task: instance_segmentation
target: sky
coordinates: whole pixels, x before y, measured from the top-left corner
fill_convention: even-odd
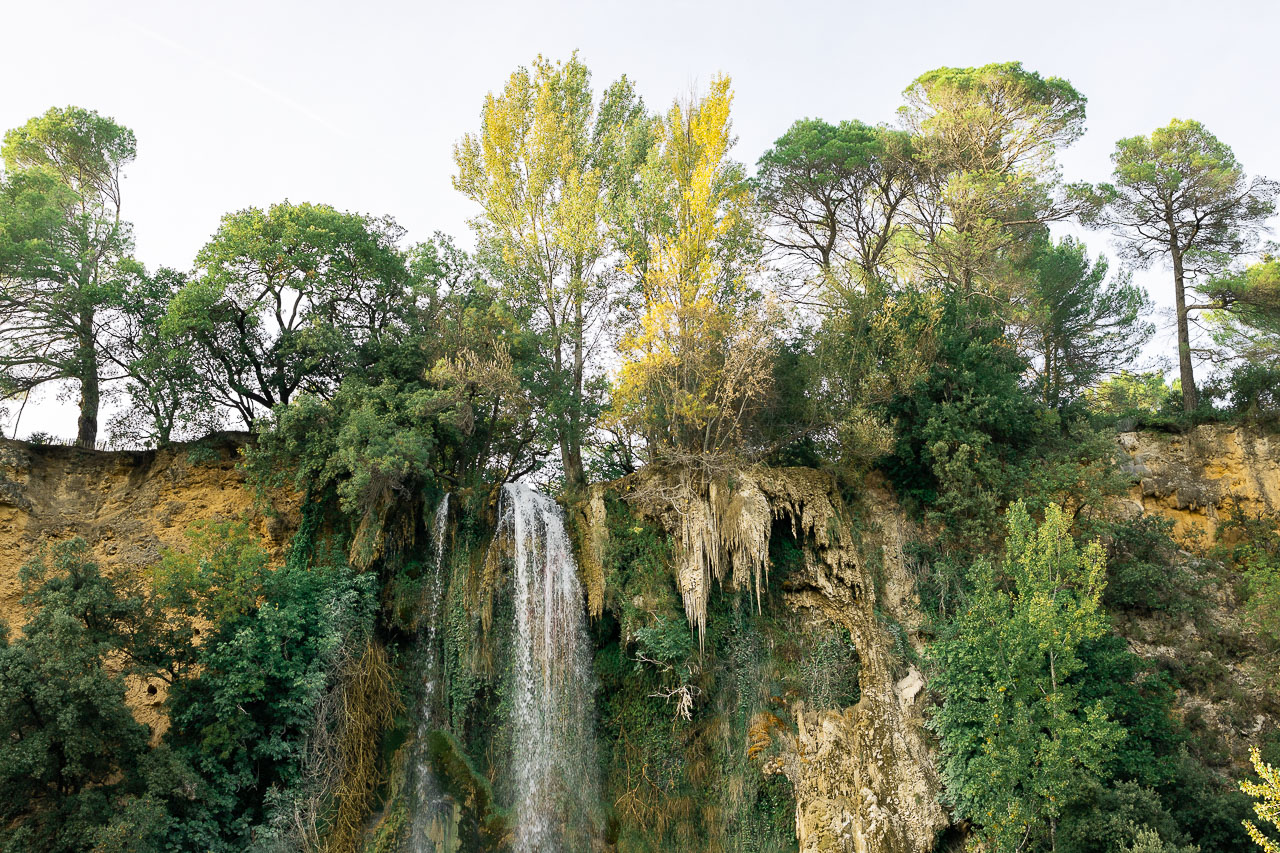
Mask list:
[[[1277,100],[1276,34],[1280,27],[1278,0],[1010,2],[696,2],[359,2],[74,2],[9,0],[0,16],[6,44],[0,52],[0,130],[17,126],[52,106],[79,105],[109,116],[136,131],[139,153],[124,183],[124,216],[134,224],[138,258],[148,265],[186,269],[226,212],[290,199],[396,218],[415,242],[440,229],[471,245],[467,219],[477,211],[451,185],[453,144],[477,127],[484,94],[501,88],[510,72],[540,54],[558,60],[577,50],[600,88],[624,73],[654,109],[724,73],[733,77],[736,158],[750,164],[798,117],[892,122],[903,88],[931,68],[1015,60],[1047,76],[1066,77],[1089,99],[1087,134],[1059,157],[1066,180],[1106,180],[1116,139],[1149,132],[1174,117],[1198,119],[1231,147],[1249,172],[1280,178],[1280,111]],[[75,433],[75,408],[51,391],[32,398],[18,432]],[[1171,303],[1169,274],[1158,269],[1138,276],[1161,305]],[[1087,238],[1094,252],[1107,249],[1108,236],[1094,233]]]

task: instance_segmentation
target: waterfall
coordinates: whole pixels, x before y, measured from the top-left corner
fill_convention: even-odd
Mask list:
[[[569,853],[591,849],[594,832],[593,812],[599,796],[593,710],[594,677],[586,630],[584,600],[561,509],[553,500],[522,484],[505,484],[500,509],[499,527],[510,535],[514,549],[514,580],[513,689],[511,712],[513,751],[511,770],[517,820],[514,849],[520,853]]]
[[[424,643],[423,688],[417,732],[419,744],[424,745],[430,732],[444,726],[444,711],[441,692],[443,680],[443,654],[439,646],[442,622],[445,614],[444,599],[446,587],[444,560],[448,516],[449,496],[447,492],[436,510],[432,527],[432,557],[431,572],[426,582],[425,601],[427,607]],[[417,756],[415,786],[416,804],[411,821],[409,850],[413,853],[453,853],[459,844],[454,836],[456,820],[454,802],[443,793],[425,754]]]

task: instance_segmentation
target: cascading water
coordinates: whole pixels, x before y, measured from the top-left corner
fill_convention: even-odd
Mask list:
[[[445,575],[444,560],[449,501],[447,493],[437,508],[432,527],[433,545],[431,573],[427,581],[425,601],[427,606],[423,674],[424,680],[417,735],[419,743],[424,744],[431,731],[442,727],[444,714],[441,692],[443,677],[443,657],[439,642],[444,611]],[[454,803],[443,793],[427,758],[423,753],[416,762],[415,792],[417,801],[412,817],[409,849],[414,853],[451,853],[456,849]]]
[[[523,853],[572,853],[593,848],[594,812],[599,793],[594,732],[592,663],[586,630],[584,600],[561,509],[553,500],[520,483],[504,485],[498,526],[510,534],[514,550],[514,632],[512,644],[513,690],[511,713],[513,752],[511,770],[517,820],[514,849]]]

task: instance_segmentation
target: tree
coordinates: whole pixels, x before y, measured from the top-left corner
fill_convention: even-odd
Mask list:
[[[1152,325],[1141,318],[1152,308],[1144,291],[1125,276],[1107,282],[1108,263],[1103,255],[1090,262],[1084,245],[1068,237],[1056,243],[1046,242],[1034,255],[1030,265],[1034,275],[1025,331],[1025,346],[1034,356],[1032,369],[1035,385],[1045,404],[1056,409],[1075,399],[1085,389],[1130,360],[1155,331]]]
[[[812,264],[820,272],[830,274],[844,263],[850,263],[859,282],[885,277],[895,235],[903,224],[903,210],[914,189],[909,134],[850,120],[834,125],[814,118],[795,122],[759,160],[756,182],[759,201],[769,213],[776,230],[768,238],[782,252]]]
[[[135,158],[136,142],[132,131],[95,112],[76,107],[55,108],[6,133],[2,150],[6,173],[0,188],[0,394],[22,394],[51,381],[72,380],[80,386],[77,441],[91,447],[97,439],[101,375],[99,340],[103,323],[100,310],[114,303],[116,269],[132,247],[130,226],[121,220],[121,171]]]
[[[192,637],[200,628],[200,641],[185,650],[195,665],[182,670],[169,691],[168,706],[171,725],[164,742],[198,773],[199,783],[163,791],[175,821],[166,850],[244,851],[273,802],[267,792],[299,786],[307,737],[314,729],[318,704],[346,644],[365,640],[374,605],[372,573],[358,574],[339,557],[300,537],[283,565],[271,567],[265,549],[244,523],[210,522],[188,530],[189,547],[167,553],[151,573],[156,595],[179,637]],[[303,519],[313,535],[317,518]]]
[[[142,598],[103,575],[90,557],[86,541],[78,538],[54,546],[25,565],[20,572],[24,605],[31,615],[19,638],[10,640],[7,627],[0,623],[0,728],[6,747],[0,751],[0,846],[5,850],[87,851],[93,849],[95,833],[111,821],[124,797],[140,792],[139,768],[147,749],[147,728],[135,720],[125,702],[124,674],[111,665],[125,649],[142,613]]]
[[[481,206],[482,214],[470,222],[478,235],[480,260],[504,287],[507,299],[537,333],[545,365],[543,381],[547,429],[557,436],[564,475],[571,489],[583,485],[582,443],[599,410],[598,388],[593,386],[589,362],[607,307],[613,247],[605,215],[611,196],[627,188],[615,168],[624,154],[628,128],[643,116],[643,108],[625,77],[611,85],[596,104],[590,86],[590,71],[573,55],[567,63],[554,63],[539,57],[531,68],[519,68],[511,75],[501,95],[488,94],[482,107],[480,132],[466,135],[456,146],[454,187]]]
[[[1212,339],[1221,350],[1221,357],[1226,365],[1224,389],[1231,405],[1237,411],[1255,413],[1280,409],[1280,261],[1268,254],[1261,262],[1217,276],[1204,287],[1205,294],[1221,307],[1206,313]]]
[[[654,457],[675,451],[691,458],[708,458],[741,448],[745,426],[767,390],[770,377],[769,348],[774,322],[748,283],[760,260],[751,189],[741,166],[728,157],[732,145],[729,77],[715,77],[706,96],[672,106],[659,129],[658,142],[646,164],[646,185],[661,200],[656,206],[667,213],[659,231],[651,237],[646,250],[643,278],[637,283],[644,302],[638,322],[622,337],[622,359],[609,419],[644,436]]]
[[[970,549],[987,546],[998,532],[1000,508],[1026,492],[1028,456],[1045,465],[1045,420],[1023,380],[1028,363],[1006,337],[1004,322],[989,301],[945,297],[911,306],[905,331],[924,328],[929,343],[923,369],[908,372],[903,382],[892,378],[888,386],[892,398],[876,407],[886,422],[894,424],[894,452],[881,462],[901,495],[920,504],[940,524],[943,537]]]
[[[1103,701],[1082,702],[1076,681],[1083,670],[1082,646],[1107,634],[1107,618],[1099,603],[1105,582],[1105,559],[1097,542],[1078,549],[1071,536],[1069,519],[1057,505],[1049,505],[1043,524],[1034,525],[1021,501],[1009,507],[1004,572],[1007,582],[985,558],[972,566],[973,593],[967,606],[931,651],[936,684],[945,702],[930,722],[940,736],[945,785],[958,817],[975,823],[989,850],[1018,851],[1044,839],[1054,842],[1054,827],[1074,790],[1085,782],[1098,780],[1124,730],[1108,718]]]
[[[1277,184],[1260,177],[1248,178],[1229,147],[1197,121],[1176,119],[1149,135],[1120,139],[1112,156],[1114,183],[1105,183],[1088,192],[1097,209],[1088,217],[1093,223],[1120,229],[1124,258],[1142,267],[1164,256],[1172,265],[1178,340],[1178,357],[1184,410],[1191,412],[1199,406],[1188,320],[1193,312],[1221,306],[1213,301],[1201,304],[1188,303],[1187,290],[1197,288],[1196,280],[1224,267],[1227,261],[1251,252],[1267,217],[1273,213]]]
[[[1258,818],[1280,829],[1280,770],[1264,762],[1258,749],[1254,746],[1249,753],[1255,771],[1261,778],[1261,782],[1242,781],[1240,785],[1243,792],[1257,799],[1253,807]],[[1251,838],[1261,847],[1264,853],[1280,853],[1280,843],[1268,837],[1251,821],[1245,821],[1244,825]]]
[[[219,428],[223,421],[198,365],[181,338],[163,334],[162,327],[169,304],[188,282],[183,273],[164,267],[151,274],[138,263],[126,264],[127,277],[121,284],[117,309],[104,333],[104,359],[114,364],[125,383],[130,404],[109,421],[112,442],[119,445],[163,446],[181,438],[199,438]]]
[[[1163,374],[1159,371],[1136,373],[1126,370],[1121,371],[1087,389],[1085,396],[1089,406],[1096,411],[1114,415],[1156,414],[1169,400],[1174,391],[1166,384]]]
[[[301,394],[260,422],[257,442],[244,453],[256,478],[316,494],[334,493],[353,525],[352,560],[362,567],[398,546],[400,536],[384,542],[384,532],[419,523],[424,499],[441,491],[483,490],[529,473],[542,465],[550,446],[536,422],[537,403],[529,379],[538,369],[535,345],[470,259],[440,236],[409,251],[416,302],[401,309],[403,323],[380,340],[376,355],[348,373],[330,396]]]
[[[939,68],[920,76],[904,92],[906,103],[899,111],[904,126],[913,134],[918,184],[912,215],[914,256],[924,277],[947,286],[967,298],[975,294],[1004,295],[1008,289],[1019,290],[1020,279],[1009,270],[1020,259],[1019,242],[1042,233],[1044,224],[1068,217],[1075,209],[1057,190],[1056,151],[1077,139],[1084,131],[1086,99],[1066,79],[1046,78],[1013,62],[970,68]]]
[[[266,209],[250,208],[225,216],[217,232],[196,256],[199,275],[185,285],[173,299],[164,322],[165,334],[188,341],[207,382],[220,403],[237,412],[249,426],[265,411],[289,402],[299,390],[329,394],[363,352],[400,323],[399,312],[414,301],[404,255],[397,246],[404,232],[390,217],[376,218],[341,212],[329,206],[285,201]]]

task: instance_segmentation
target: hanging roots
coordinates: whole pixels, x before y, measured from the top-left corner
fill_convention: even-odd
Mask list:
[[[329,751],[338,770],[333,794],[334,812],[333,821],[323,849],[329,853],[356,853],[378,780],[379,742],[400,707],[387,654],[383,646],[371,640],[366,643],[361,657],[347,656],[339,669],[340,689],[334,694],[336,715],[340,722],[336,739]]]

